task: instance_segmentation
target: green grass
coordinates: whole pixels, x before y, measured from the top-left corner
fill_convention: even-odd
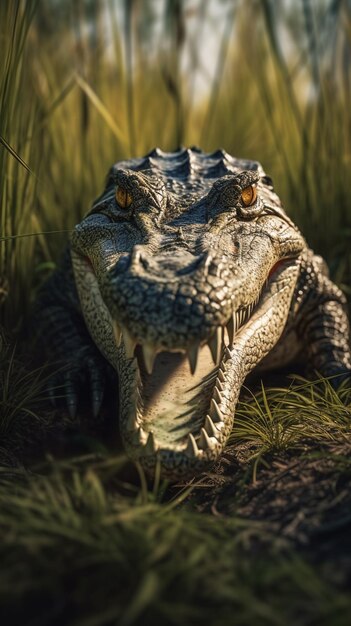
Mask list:
[[[236,414],[236,424],[233,436],[237,439],[248,440],[256,445],[260,451],[275,452],[281,452],[293,447],[298,447],[300,442],[309,439],[318,442],[329,441],[350,440],[351,434],[351,423],[350,388],[345,384],[336,391],[327,379],[319,379],[308,381],[297,376],[286,388],[276,388],[271,385],[267,391],[261,382],[261,391],[248,392],[248,399],[242,401]]]
[[[346,624],[351,606],[350,595],[331,586],[327,576],[301,556],[293,553],[288,543],[275,536],[267,523],[244,520],[236,516],[218,518],[179,507],[177,499],[159,505],[151,493],[147,502],[142,501],[140,491],[121,494],[121,486],[116,479],[120,465],[119,460],[97,460],[93,457],[86,459],[84,464],[73,461],[67,466],[53,465],[48,477],[27,477],[19,472],[16,484],[3,482],[0,488],[0,526],[3,542],[0,581],[0,602],[8,611],[8,623],[17,619],[19,623],[92,625],[113,624],[218,624],[237,623],[250,625],[257,621],[263,624]]]
[[[92,626],[110,624],[259,624],[347,625],[351,608],[342,553],[348,549],[350,458],[350,395],[344,387],[337,394],[326,380],[309,382],[297,377],[284,387],[266,385],[242,396],[228,450],[216,469],[194,483],[172,487],[163,482],[148,483],[140,468],[137,472],[107,439],[71,423],[61,412],[49,409],[43,388],[48,371],[29,364],[30,345],[21,333],[37,288],[55,266],[71,230],[101,191],[108,168],[119,159],[142,154],[158,145],[165,150],[196,143],[208,151],[220,147],[238,156],[260,160],[271,176],[289,212],[315,250],[327,257],[334,279],[350,293],[351,198],[348,181],[351,158],[350,10],[346,2],[313,3],[309,0],[286,7],[270,1],[223,3],[226,26],[216,34],[220,41],[215,75],[208,80],[208,88],[199,93],[199,77],[205,80],[208,72],[199,53],[209,24],[214,33],[217,27],[209,2],[201,2],[191,11],[185,2],[166,1],[156,29],[153,2],[42,2],[18,0],[0,3],[0,270],[0,319],[7,338],[0,345],[0,516],[1,544],[0,603],[7,612],[6,624]],[[185,72],[183,62],[188,53],[189,66]],[[314,543],[317,530],[324,541]]]

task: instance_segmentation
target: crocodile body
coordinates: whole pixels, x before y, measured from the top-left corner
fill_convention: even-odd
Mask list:
[[[63,360],[66,366],[60,380],[53,380],[52,388],[64,383],[68,409],[74,414],[83,384],[90,387],[93,414],[98,414],[104,388],[107,362],[113,367],[119,382],[119,419],[122,438],[128,454],[151,472],[159,462],[163,474],[172,478],[194,474],[208,467],[221,454],[232,428],[236,403],[245,377],[256,368],[280,367],[302,358],[323,376],[336,376],[336,381],[350,372],[349,331],[343,294],[329,278],[325,263],[309,249],[302,235],[285,213],[271,182],[258,162],[239,160],[220,150],[207,155],[196,148],[169,153],[156,149],[144,157],[117,163],[110,170],[104,190],[80,224],[75,227],[63,263],[43,287],[36,304],[36,324],[49,349],[50,358]]]

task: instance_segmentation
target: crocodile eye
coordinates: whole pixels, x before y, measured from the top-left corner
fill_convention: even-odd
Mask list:
[[[118,204],[120,208],[125,209],[126,209],[131,205],[132,201],[132,197],[125,188],[118,186],[116,188],[115,197]]]
[[[246,207],[250,206],[256,201],[257,197],[257,190],[256,186],[252,185],[247,187],[241,192],[241,198],[242,202]]]

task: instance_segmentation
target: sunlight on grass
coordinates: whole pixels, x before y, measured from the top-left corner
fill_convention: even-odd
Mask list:
[[[351,389],[343,384],[337,393],[327,379],[319,379],[311,381],[295,376],[288,388],[264,387],[261,382],[261,391],[253,393],[247,391],[238,406],[236,412],[234,429],[232,435],[233,440],[243,440],[248,441],[256,447],[260,453],[265,452],[280,452],[292,447],[296,447],[311,440],[317,443],[330,440],[351,439]]]

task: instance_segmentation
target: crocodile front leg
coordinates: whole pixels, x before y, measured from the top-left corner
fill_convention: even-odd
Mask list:
[[[37,338],[37,343],[41,345],[50,362],[58,365],[59,369],[50,379],[48,387],[49,394],[54,402],[58,394],[64,394],[68,411],[71,417],[75,416],[80,397],[84,389],[89,385],[92,411],[94,418],[98,415],[103,398],[108,365],[89,335],[81,312],[79,300],[75,285],[69,251],[67,250],[60,266],[40,290],[35,305],[32,317],[32,325]]]
[[[323,376],[327,377],[332,376],[331,383],[336,387],[346,375],[351,377],[351,357],[349,343],[349,325],[346,310],[346,299],[338,287],[329,279],[327,267],[321,257],[309,253],[302,260],[302,264],[300,278],[296,292],[296,306],[297,310],[296,327],[297,333],[302,342],[307,359],[311,366]]]

